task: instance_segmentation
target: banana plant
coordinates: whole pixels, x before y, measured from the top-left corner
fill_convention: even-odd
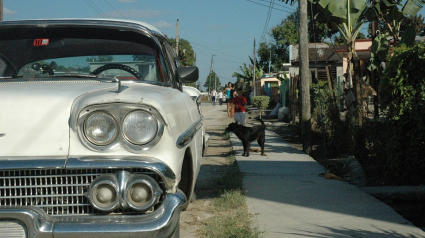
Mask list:
[[[240,66],[240,71],[241,69],[242,73],[234,72],[232,75],[232,77],[236,77],[238,79],[243,79],[245,83],[246,81],[247,86],[252,87],[253,77],[253,65],[246,66],[245,62],[243,66]],[[264,72],[262,68],[257,64],[256,66],[255,75],[255,79],[257,79],[261,78],[264,74]],[[252,64],[253,64],[253,60],[250,58]]]
[[[315,20],[323,23],[327,23],[332,27],[336,27],[339,31],[345,40],[347,45],[348,57],[347,81],[352,85],[352,72],[353,67],[352,60],[356,55],[354,46],[355,40],[364,23],[375,20],[384,21],[391,35],[392,35],[396,46],[400,41],[400,28],[402,19],[410,15],[416,15],[421,9],[425,3],[425,0],[349,0],[307,0],[317,6],[319,10],[315,15]],[[383,42],[385,36],[380,36],[376,41],[377,46],[373,47],[377,50],[371,54],[380,56],[379,58],[384,59],[382,47],[388,47],[388,44]],[[299,0],[280,0],[283,2],[294,4]],[[376,59],[374,67],[380,64]]]
[[[314,5],[315,3],[319,10],[315,15],[315,20],[322,22],[327,22],[330,27],[338,29],[346,44],[347,48],[347,61],[348,65],[346,75],[346,81],[350,89],[353,85],[352,81],[353,71],[353,60],[357,55],[355,48],[355,40],[363,25],[367,22],[367,17],[370,5],[364,0],[310,0]]]
[[[373,70],[377,69],[381,63],[385,61],[390,46],[387,40],[388,35],[393,37],[393,45],[396,46],[400,43],[407,45],[412,45],[414,42],[415,33],[411,26],[404,33],[404,37],[401,37],[401,33],[400,30],[403,19],[409,16],[415,16],[421,9],[425,3],[425,0],[407,0],[403,6],[401,0],[374,0],[367,17],[370,21],[377,20],[384,22],[389,32],[383,34],[377,35],[373,41],[371,52],[371,63],[368,69]]]

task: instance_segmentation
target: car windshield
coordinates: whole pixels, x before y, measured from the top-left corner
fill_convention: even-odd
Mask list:
[[[67,31],[54,29],[40,32],[32,30],[18,30],[16,37],[6,37],[6,39],[0,39],[0,74],[1,78],[35,79],[55,77],[87,77],[114,78],[126,80],[141,80],[157,82],[169,82],[166,65],[158,46],[151,40],[141,35],[136,35],[132,32],[121,32],[117,38],[115,30],[110,30],[106,33],[94,29],[86,34],[80,29],[74,33],[71,28]]]

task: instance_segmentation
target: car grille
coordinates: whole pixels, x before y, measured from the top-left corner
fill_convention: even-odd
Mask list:
[[[101,213],[93,208],[84,194],[94,179],[101,175],[108,174],[113,174],[122,169],[80,169],[76,170],[56,169],[42,169],[38,170],[14,170],[0,171],[0,208],[3,206],[31,206],[43,209],[47,214],[56,216],[65,215],[76,215]],[[161,181],[160,176],[150,170],[142,169],[130,169],[129,172],[136,174],[145,174],[151,176],[157,181]],[[114,212],[121,213],[130,213],[130,211],[119,210]]]

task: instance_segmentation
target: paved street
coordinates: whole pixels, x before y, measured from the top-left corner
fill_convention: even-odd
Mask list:
[[[354,186],[337,180],[327,180],[318,175],[324,172],[324,168],[312,158],[288,144],[272,131],[266,130],[266,156],[262,156],[258,153],[251,153],[250,157],[242,157],[242,145],[235,135],[231,132],[232,149],[236,151],[236,158],[240,169],[245,175],[243,182],[248,206],[254,222],[260,230],[265,232],[265,237],[352,237],[425,237],[425,232],[414,226],[397,213],[393,209]],[[204,103],[202,106],[207,128],[233,121],[226,116],[225,105],[219,107]],[[257,147],[255,141],[252,146]]]

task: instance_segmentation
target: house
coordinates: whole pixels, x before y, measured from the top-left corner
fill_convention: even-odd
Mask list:
[[[335,45],[323,43],[311,43],[308,50],[309,56],[310,80],[327,80],[326,66],[331,66],[331,76],[333,80],[339,79],[340,85],[342,87],[344,83],[348,83],[352,84],[352,82],[345,82],[344,73],[345,75],[348,65],[347,49],[345,45]],[[370,52],[372,44],[372,39],[360,39],[355,41],[355,49],[360,61],[364,62],[370,60]],[[299,75],[299,65],[300,61],[299,52],[299,45],[293,45],[291,51],[291,65],[289,68],[289,72],[291,76]]]
[[[345,82],[344,73],[345,75],[348,65],[347,58],[347,49],[345,45],[335,45],[324,43],[310,43],[308,52],[309,56],[310,80],[313,82],[323,81],[327,80],[327,76],[326,67],[330,66],[331,70],[331,78],[336,83],[337,91],[342,92],[345,84],[349,83],[352,84],[352,82]],[[293,79],[298,77],[299,73],[300,60],[299,51],[299,45],[290,45],[290,63],[284,64],[284,71],[264,75],[261,79],[257,79],[255,83],[255,95],[267,95],[271,97],[271,99],[280,98],[281,103],[285,106],[285,101],[286,95],[281,94],[281,82],[277,77],[284,77],[282,73],[286,73],[287,78]],[[360,60],[364,62],[369,60],[372,43],[372,39],[361,39],[355,41],[355,49]],[[288,85],[288,89],[287,90],[292,86]]]

